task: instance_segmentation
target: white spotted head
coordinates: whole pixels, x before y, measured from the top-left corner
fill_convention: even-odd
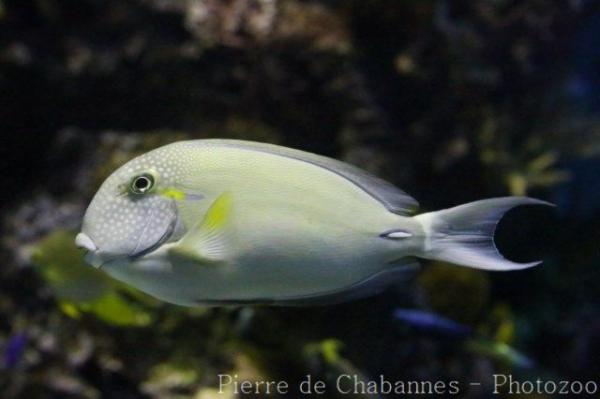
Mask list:
[[[133,159],[118,169],[105,180],[91,202],[85,214],[81,233],[76,237],[76,245],[91,251],[86,259],[97,267],[110,260],[120,258],[137,258],[153,251],[172,238],[178,224],[177,199],[170,193],[182,170],[176,157],[169,157],[170,153],[163,147]]]

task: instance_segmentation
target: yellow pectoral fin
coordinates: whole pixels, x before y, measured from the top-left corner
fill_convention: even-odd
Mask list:
[[[216,199],[207,211],[203,220],[190,229],[188,233],[182,237],[179,243],[169,250],[169,255],[198,263],[208,264],[226,261],[231,253],[232,239],[232,234],[230,221],[231,215],[231,193],[224,193]]]
[[[228,222],[231,215],[231,205],[232,201],[230,192],[225,192],[216,199],[207,211],[204,219],[202,222],[201,229],[212,231],[223,229]]]

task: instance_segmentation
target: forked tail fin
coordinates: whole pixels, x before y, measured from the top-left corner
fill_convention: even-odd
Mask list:
[[[499,221],[506,212],[512,208],[522,205],[553,205],[547,202],[527,197],[504,197],[477,201],[444,210],[422,214],[415,217],[422,224],[425,234],[423,253],[419,255],[424,258],[441,260],[461,265],[480,269],[504,271],[529,268],[542,262],[518,263],[507,260],[498,251],[494,242],[494,232]]]

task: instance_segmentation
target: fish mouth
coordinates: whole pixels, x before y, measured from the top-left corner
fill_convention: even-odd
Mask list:
[[[101,268],[105,263],[110,261],[103,257],[99,249],[92,239],[84,232],[80,232],[76,237],[75,241],[75,245],[79,248],[86,250],[86,254],[84,255],[84,259],[86,263],[90,264],[96,268]]]
[[[75,245],[79,248],[85,249],[91,252],[94,252],[98,250],[97,246],[96,245],[90,237],[86,234],[82,232],[80,232],[76,237],[75,241]]]

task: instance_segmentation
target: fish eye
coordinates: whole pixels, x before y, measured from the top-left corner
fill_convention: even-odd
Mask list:
[[[155,180],[153,176],[149,174],[145,174],[134,177],[130,185],[130,189],[133,194],[144,194],[148,192],[153,188]]]

